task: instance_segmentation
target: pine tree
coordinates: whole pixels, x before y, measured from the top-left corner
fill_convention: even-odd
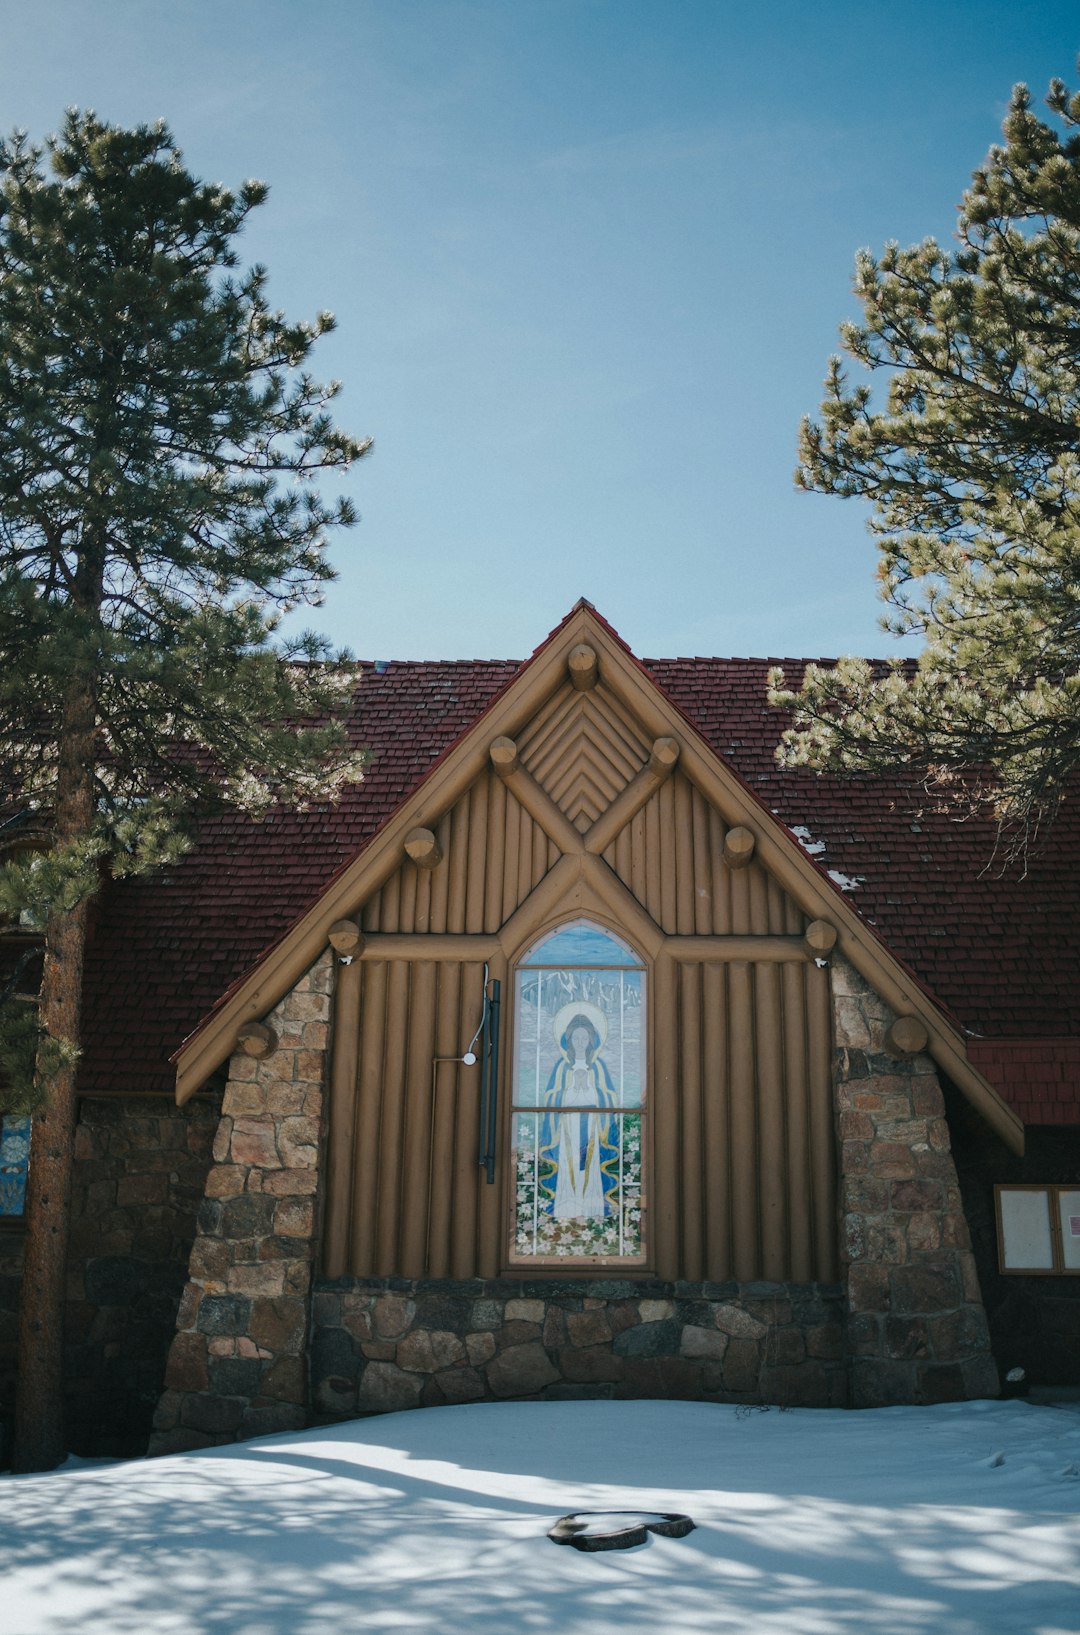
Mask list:
[[[148,868],[180,852],[191,820],[208,801],[225,800],[257,813],[273,800],[324,797],[359,770],[335,725],[310,726],[345,680],[314,636],[275,649],[271,637],[283,609],[316,599],[331,570],[326,558],[327,529],[354,520],[348,503],[325,499],[318,473],[347,466],[369,447],[336,429],[327,408],[338,387],[317,385],[303,365],[332,318],[294,324],[268,305],[264,270],[236,274],[235,238],[267,190],[250,181],[235,193],[194,179],[164,124],[123,130],[73,111],[43,151],[18,132],[0,147],[0,778],[50,828],[45,855],[15,858],[0,873],[0,912],[37,916],[45,947],[33,1081],[15,1071],[9,1106],[44,1096],[33,1125],[16,1418],[16,1469],[52,1468],[63,1456],[61,1335],[87,903],[103,876]],[[25,1006],[12,1021],[9,1069],[27,1032]]]
[[[918,663],[877,666],[846,658],[833,669],[811,666],[797,694],[773,675],[771,700],[796,712],[780,754],[787,763],[875,773],[907,767],[969,807],[990,801],[1022,846],[1059,801],[1080,756],[1080,98],[1055,80],[1046,99],[1062,130],[1036,115],[1026,86],[1014,88],[1001,146],[994,146],[962,198],[955,248],[932,241],[857,258],[855,287],[863,320],[841,327],[843,347],[871,376],[883,371],[889,383],[883,403],[864,379],[852,385],[839,358],[831,359],[820,419],[803,422],[797,483],[808,490],[870,499],[883,599],[893,607],[884,628],[926,638]]]

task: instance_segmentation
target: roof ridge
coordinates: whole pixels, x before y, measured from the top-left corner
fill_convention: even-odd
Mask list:
[[[648,666],[668,664],[771,665],[802,665],[813,664],[836,665],[842,656],[854,656],[872,664],[887,664],[893,662],[896,656],[882,655],[738,655],[718,653],[702,654],[649,655],[638,658],[612,626],[592,609],[596,621],[639,663]],[[510,666],[519,667],[527,661],[519,656],[426,657],[410,658],[390,655],[385,657],[353,657],[340,667],[378,668],[392,665],[396,667],[455,666],[463,667]],[[559,632],[567,621],[563,619],[527,657],[534,657]],[[915,665],[917,658],[909,655],[900,657],[898,662]],[[303,663],[310,661],[288,661]]]

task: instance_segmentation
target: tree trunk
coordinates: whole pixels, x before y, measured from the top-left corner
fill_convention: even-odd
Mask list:
[[[63,1332],[66,1289],[66,1269],[76,1112],[75,1063],[51,1078],[47,1105],[33,1117],[26,1199],[26,1239],[21,1301],[13,1471],[53,1470],[67,1455],[63,1411]],[[93,685],[81,676],[73,679],[65,698],[59,745],[55,841],[59,845],[88,833],[93,819],[95,696]],[[71,911],[52,915],[47,925],[40,1011],[43,1028],[52,1038],[79,1046],[82,984],[88,906],[85,901]]]

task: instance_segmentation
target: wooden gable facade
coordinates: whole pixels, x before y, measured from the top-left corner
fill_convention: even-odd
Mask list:
[[[941,1069],[999,1141],[1022,1150],[1023,1126],[970,1061],[954,1024],[586,603],[578,606],[295,924],[205,1020],[175,1058],[181,1104],[227,1062],[228,1078],[153,1445],[161,1452],[357,1412],[503,1396],[664,1395],[856,1405],[994,1394],[997,1382],[937,1077]],[[639,997],[633,1233],[590,1251],[553,1233],[523,1246],[517,1235],[520,1128],[579,1121],[582,1143],[604,1140],[599,1112],[553,1113],[554,1072],[537,1067],[527,1101],[519,1047],[529,1023],[521,996],[537,948],[575,928],[620,950]],[[596,1214],[622,1207],[615,1188],[590,1206]],[[626,1117],[612,1088],[604,1117]]]
[[[832,1279],[836,1273],[834,1148],[828,979],[806,939],[807,915],[752,853],[753,839],[682,770],[677,737],[651,733],[604,677],[594,647],[571,645],[566,674],[515,734],[491,738],[488,763],[445,812],[406,835],[403,862],[358,911],[357,956],[338,976],[327,1161],[325,1268],[329,1276],[496,1277],[515,1264],[511,1229],[509,1114],[515,1047],[515,973],[520,956],[546,932],[582,918],[614,933],[635,948],[647,975],[645,1267],[664,1279]],[[480,1066],[459,1061],[482,1014],[485,977],[504,995],[495,1082],[501,1091],[492,1180],[478,1162]]]

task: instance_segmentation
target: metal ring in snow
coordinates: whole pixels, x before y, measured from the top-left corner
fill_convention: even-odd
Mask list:
[[[696,1528],[692,1519],[685,1514],[635,1511],[585,1511],[563,1515],[547,1535],[556,1544],[567,1545],[582,1551],[595,1552],[629,1548],[644,1544],[649,1531],[665,1537],[683,1537]],[[619,1518],[626,1518],[625,1522],[619,1524]]]

